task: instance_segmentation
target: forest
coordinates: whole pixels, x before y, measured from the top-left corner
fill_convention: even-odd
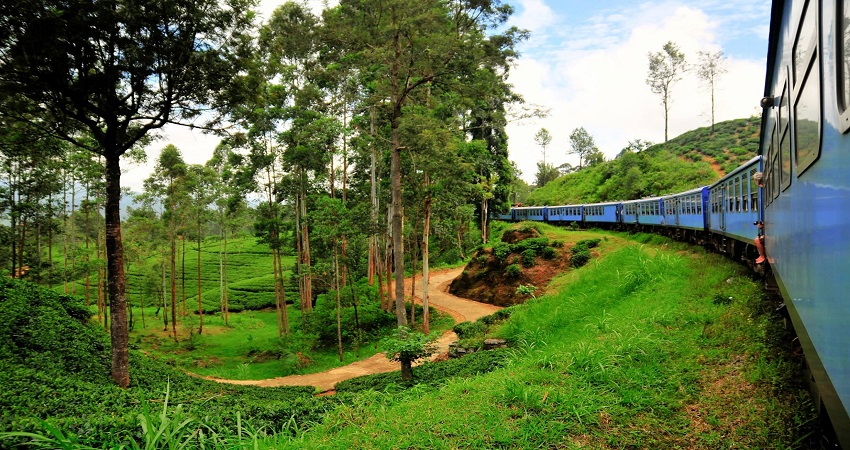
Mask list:
[[[120,387],[131,383],[127,349],[131,302],[162,303],[177,340],[177,315],[186,298],[198,316],[197,333],[202,333],[204,312],[229,313],[232,288],[228,243],[242,234],[252,233],[268,246],[271,258],[267,281],[274,293],[271,305],[238,303],[238,308],[275,307],[281,337],[291,332],[287,303],[308,314],[321,294],[341,291],[363,279],[376,286],[383,309],[394,312],[398,325],[406,325],[404,272],[466,257],[470,249],[486,241],[490,212],[504,209],[516,174],[508,158],[504,129],[511,106],[523,101],[505,81],[525,31],[504,26],[513,9],[497,1],[344,1],[318,15],[297,1],[280,5],[265,22],[258,19],[250,0],[224,2],[20,2],[4,12],[0,67],[2,178],[2,259],[5,272],[85,297],[111,335],[112,377]],[[181,124],[222,137],[206,165],[185,164],[182,153],[192,151],[164,145],[154,172],[128,212],[122,211],[121,167],[142,159],[166,124]],[[202,248],[213,241],[218,247],[217,289],[201,271]],[[194,256],[196,273],[186,277],[185,259]]]

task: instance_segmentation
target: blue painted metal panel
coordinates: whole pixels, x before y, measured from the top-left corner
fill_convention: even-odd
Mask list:
[[[707,185],[689,191],[664,197],[665,217],[665,224],[668,226],[697,230],[706,230],[707,213],[706,206],[709,193]]]
[[[607,203],[596,203],[583,205],[584,217],[585,222],[590,224],[597,223],[620,223],[621,202],[609,202]]]
[[[533,221],[545,221],[545,213],[546,207],[540,206],[536,206],[534,207],[516,207],[512,208],[512,211],[515,215],[515,220],[520,221],[526,220]]]
[[[548,222],[582,222],[582,205],[561,205],[559,206],[552,206],[548,207]]]
[[[847,61],[836,45],[844,42],[836,17],[841,15],[835,1],[775,0],[773,11],[764,97],[772,100],[763,108],[761,147],[765,177],[764,201],[765,245],[769,262],[776,277],[818,388],[818,392],[843,448],[850,448],[850,335],[848,331],[850,279],[847,266],[850,260],[850,135],[845,130],[850,119],[850,109],[843,108],[838,96],[840,79],[834,63]],[[816,52],[795,52],[796,36],[804,35],[813,30]],[[809,26],[809,30],[797,34],[797,29]]]
[[[761,220],[761,205],[759,199],[759,188],[753,176],[757,173],[762,172],[762,156],[757,156],[728,174],[709,187],[709,227],[712,232],[722,234],[749,243],[757,236],[757,229],[753,222]]]

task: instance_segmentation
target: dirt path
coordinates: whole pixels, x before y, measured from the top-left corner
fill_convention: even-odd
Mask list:
[[[201,377],[218,382],[242,385],[253,385],[265,387],[288,386],[314,386],[323,392],[332,391],[337,382],[360,376],[399,370],[399,362],[390,362],[382,352],[369,358],[323,372],[303,375],[294,375],[261,380],[230,380],[211,377]],[[431,283],[429,291],[430,305],[451,315],[457,323],[465,321],[473,321],[501,309],[500,307],[464,299],[447,293],[450,282],[462,272],[463,268],[457,268],[432,272],[430,276]],[[457,340],[456,334],[449,329],[437,341],[438,350],[431,356],[432,361],[447,353],[449,344]],[[421,275],[417,280],[417,289],[421,294]],[[421,303],[421,299],[417,298],[417,303]]]

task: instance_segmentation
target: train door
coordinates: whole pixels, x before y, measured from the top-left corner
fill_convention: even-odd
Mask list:
[[[727,201],[728,195],[726,183],[720,187],[719,194],[719,212],[718,210],[719,218],[719,229],[725,231],[726,229],[726,219]]]
[[[676,226],[680,226],[680,199],[681,198],[677,197],[671,201],[673,201],[673,203],[672,208],[674,217],[674,221]]]

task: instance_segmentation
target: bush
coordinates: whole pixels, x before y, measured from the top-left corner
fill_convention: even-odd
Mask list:
[[[545,247],[542,251],[542,257],[548,260],[554,259],[557,255],[556,250],[552,247]]]
[[[462,322],[457,324],[453,327],[453,331],[457,334],[459,339],[466,339],[482,335],[486,332],[486,324],[479,320],[472,322]]]
[[[508,278],[517,278],[522,274],[522,270],[518,264],[510,264],[505,270],[505,276]]]
[[[547,237],[539,237],[535,238],[528,238],[521,241],[517,242],[511,246],[512,251],[517,253],[521,253],[529,249],[539,251],[545,248],[549,245],[549,241]]]
[[[582,267],[590,260],[591,256],[590,252],[586,249],[582,249],[573,253],[571,260],[571,265],[576,268]]]
[[[496,259],[500,262],[505,262],[508,257],[511,253],[511,245],[504,242],[499,242],[493,246],[493,254]]]
[[[351,393],[367,390],[373,390],[385,392],[391,389],[401,390],[416,386],[429,386],[436,387],[442,385],[449,379],[457,377],[469,377],[490,372],[505,366],[509,358],[514,352],[510,349],[504,348],[472,353],[460,358],[437,362],[427,362],[417,367],[412,380],[403,381],[398,371],[394,372],[364,376],[342,381],[335,385],[336,394]]]
[[[598,246],[602,239],[596,238],[592,239],[588,239],[579,241],[576,245],[577,246],[582,246],[588,249],[594,248]]]
[[[362,338],[368,337],[373,338],[381,337],[394,327],[396,320],[394,313],[383,311],[380,307],[380,303],[377,298],[376,287],[370,287],[358,282],[354,289],[358,302],[356,313],[352,301],[352,291],[347,287],[342,293],[342,308],[341,312],[342,334],[343,344],[350,344]],[[336,290],[320,295],[312,312],[304,316],[301,328],[304,335],[314,335],[318,338],[317,345],[327,348],[332,348],[337,345]]]
[[[523,267],[529,268],[535,266],[536,251],[533,249],[528,249],[522,252],[522,263]]]

